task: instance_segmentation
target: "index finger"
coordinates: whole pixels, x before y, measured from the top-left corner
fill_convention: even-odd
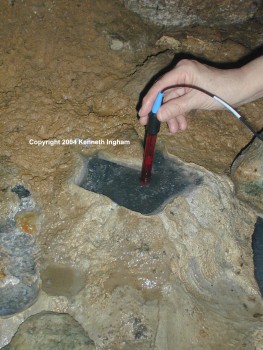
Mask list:
[[[148,114],[151,110],[153,104],[159,92],[161,91],[168,86],[173,84],[175,83],[175,79],[173,76],[173,70],[164,75],[158,80],[157,80],[144,97],[143,100],[141,108],[138,114],[139,114],[140,117],[144,117],[148,115]]]

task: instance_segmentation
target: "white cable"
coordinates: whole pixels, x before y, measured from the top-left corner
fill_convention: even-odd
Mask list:
[[[213,98],[223,105],[225,107],[231,112],[232,112],[233,115],[239,119],[241,118],[241,115],[227,103],[223,100],[217,96],[213,96]]]

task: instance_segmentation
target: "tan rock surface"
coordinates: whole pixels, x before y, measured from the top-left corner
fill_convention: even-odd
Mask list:
[[[231,170],[231,177],[235,184],[238,197],[243,200],[247,202],[262,214],[263,212],[263,142],[257,139],[255,139],[252,144],[245,149],[237,158],[233,164]]]
[[[183,2],[176,0],[157,1],[141,0],[124,0],[124,4],[131,10],[137,13],[146,21],[151,22],[160,26],[168,26],[204,25],[211,26],[225,25],[235,23],[240,23],[253,17],[259,8],[260,2],[254,2],[250,0],[242,0],[242,7],[238,0],[215,0],[212,6],[210,1],[199,1],[187,0]]]
[[[39,212],[38,232],[34,235],[39,252],[38,271],[44,272],[51,265],[71,267],[76,276],[81,276],[81,290],[64,295],[47,295],[42,290],[36,303],[26,310],[14,316],[0,319],[1,334],[0,347],[9,342],[19,326],[29,316],[43,311],[68,312],[78,321],[94,341],[98,349],[166,349],[173,350],[176,343],[183,349],[223,349],[237,349],[249,337],[248,350],[254,349],[260,342],[262,319],[262,301],[253,273],[251,238],[256,218],[254,211],[236,199],[231,181],[221,174],[227,173],[235,156],[249,141],[251,136],[238,121],[229,116],[227,112],[193,112],[189,117],[189,131],[171,136],[163,124],[158,140],[159,145],[183,161],[195,163],[221,175],[217,175],[197,167],[193,168],[204,176],[205,182],[193,191],[177,198],[159,215],[147,217],[117,206],[106,197],[86,191],[73,184],[81,172],[81,156],[101,150],[106,157],[139,168],[142,158],[143,129],[137,122],[136,111],[139,95],[151,78],[172,61],[182,50],[218,62],[235,61],[262,43],[262,33],[257,25],[219,30],[198,28],[166,33],[144,24],[117,1],[88,1],[82,2],[28,0],[14,2],[14,7],[3,1],[0,17],[0,38],[1,42],[0,79],[1,180],[0,225],[14,219],[20,205],[17,197],[10,189],[18,183],[25,185],[31,192]],[[239,109],[257,129],[261,128],[262,100]],[[84,145],[77,140],[129,139],[130,146]],[[163,42],[161,47],[154,44],[164,35],[172,37],[182,45],[170,47],[171,41]],[[0,270],[5,272],[7,266],[0,265]],[[18,225],[23,226],[23,215]]]

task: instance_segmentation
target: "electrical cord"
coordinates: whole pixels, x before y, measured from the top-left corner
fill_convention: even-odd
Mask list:
[[[185,87],[197,90],[209,96],[218,102],[222,105],[229,111],[239,120],[252,132],[254,136],[258,138],[259,140],[263,141],[263,135],[257,133],[247,121],[244,117],[243,117],[232,107],[225,101],[219,97],[203,89],[196,86],[183,84],[178,85],[174,84],[176,85],[172,85],[168,86],[161,91],[162,97],[164,93],[164,92],[170,89],[180,87]]]

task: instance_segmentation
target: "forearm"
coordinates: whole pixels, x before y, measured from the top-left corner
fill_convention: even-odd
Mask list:
[[[144,98],[142,106],[139,112],[141,125],[146,125],[151,108],[158,93],[168,86],[175,86],[165,91],[164,103],[159,110],[157,116],[159,120],[167,122],[171,131],[175,132],[179,129],[184,130],[187,125],[185,117],[189,111],[196,109],[204,109],[209,110],[222,109],[223,107],[221,103],[200,91],[202,89],[220,98],[228,103],[233,107],[237,107],[249,102],[253,101],[263,96],[263,56],[252,61],[246,65],[240,68],[230,69],[219,69],[191,60],[182,60],[171,71],[167,73],[153,85]],[[191,89],[191,85],[199,88],[199,90],[193,89]]]
[[[240,69],[240,73],[242,77],[243,84],[242,84],[240,93],[242,97],[242,99],[239,104],[240,105],[253,101],[259,98],[263,97],[263,55],[247,64]]]

